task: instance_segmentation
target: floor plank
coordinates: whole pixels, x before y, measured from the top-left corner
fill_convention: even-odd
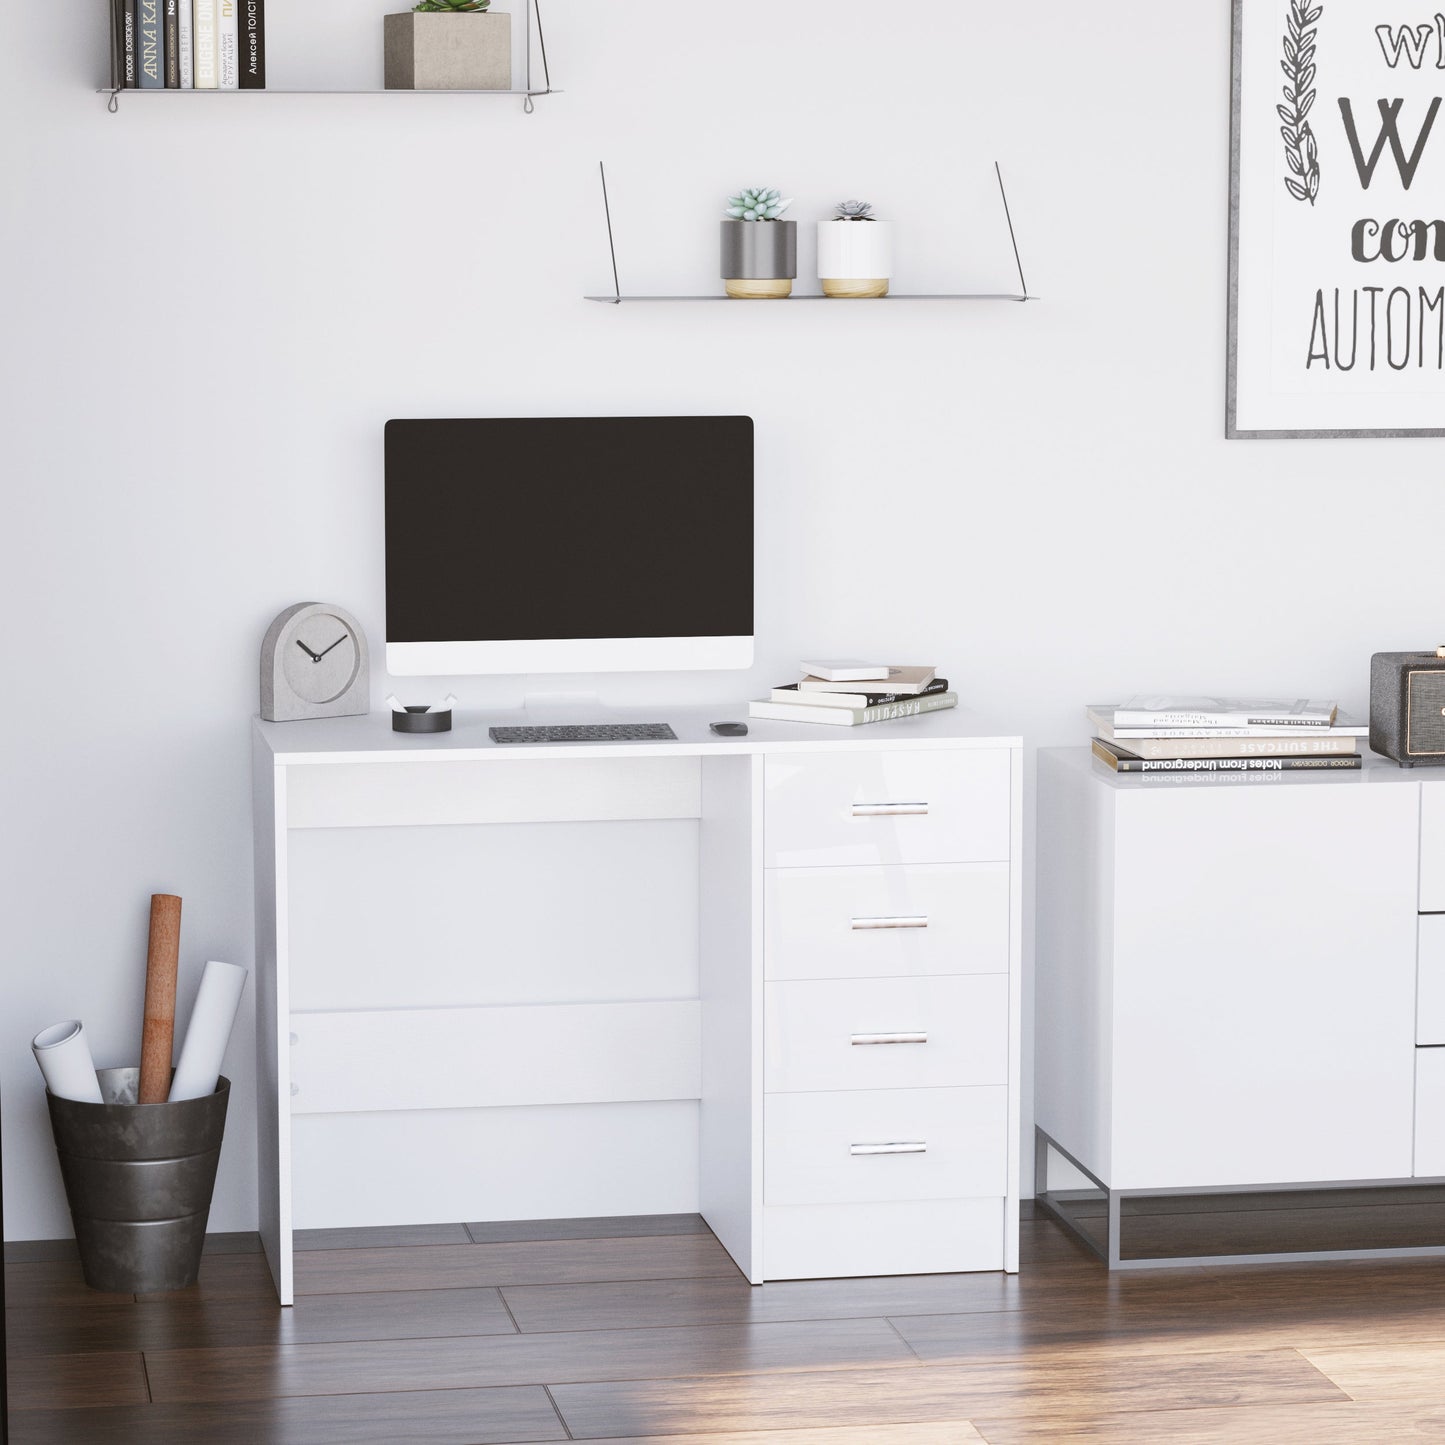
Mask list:
[[[1387,1345],[1360,1344],[1335,1348],[1303,1349],[1301,1354],[1355,1400],[1374,1402],[1440,1400],[1445,1394],[1445,1338],[1420,1342],[1393,1342]]]
[[[964,1445],[981,1441],[985,1438],[967,1421],[952,1421],[918,1424],[892,1424],[881,1430],[875,1426],[770,1431],[718,1432],[699,1434],[615,1438],[594,1442],[594,1445]]]
[[[5,1264],[5,1299],[8,1310],[54,1309],[74,1306],[89,1307],[99,1302],[130,1302],[134,1297],[128,1294],[110,1294],[92,1290],[84,1282],[77,1257],[65,1260],[46,1260]]]
[[[711,1235],[533,1242],[307,1252],[296,1257],[296,1292],[301,1294],[468,1287],[653,1278],[700,1277],[742,1278],[739,1271],[722,1246]]]
[[[1334,1403],[1154,1411],[1027,1420],[980,1419],[977,1424],[978,1435],[990,1445],[1058,1445],[1062,1442],[1105,1442],[1109,1445],[1387,1445],[1445,1438],[1445,1406],[1392,1406],[1362,1405],[1347,1400]]]
[[[142,1404],[150,1400],[142,1354],[136,1353],[90,1353],[25,1357],[8,1362],[9,1405],[12,1413],[41,1408],[68,1410],[76,1406],[104,1404]]]
[[[152,1405],[105,1409],[53,1410],[20,1413],[12,1419],[11,1445],[205,1445],[494,1445],[565,1440],[566,1434],[543,1388],[532,1387],[273,1399],[228,1405]]]
[[[789,1428],[995,1418],[1014,1418],[1318,1401],[1345,1398],[1343,1392],[1292,1350],[1256,1353],[1222,1352],[1200,1355],[1134,1356],[1114,1367],[1097,1359],[1073,1362],[1066,1356],[901,1370],[821,1374],[779,1374],[657,1381],[639,1380],[553,1386],[553,1397],[574,1438],[588,1439],[707,1430],[780,1430]]]
[[[145,1355],[152,1398],[165,1402],[247,1400],[262,1397],[490,1386],[724,1374],[891,1366],[918,1373],[918,1359],[885,1320],[869,1319],[689,1329],[641,1330],[460,1339],[414,1340],[152,1352]]]
[[[468,1244],[473,1242],[465,1224],[455,1223],[409,1226],[317,1229],[297,1230],[293,1236],[294,1251],[326,1250],[360,1248],[393,1248],[415,1245]]]
[[[468,1223],[465,1227],[473,1242],[484,1243],[604,1238],[643,1237],[711,1233],[700,1214],[597,1217],[565,1219]]]

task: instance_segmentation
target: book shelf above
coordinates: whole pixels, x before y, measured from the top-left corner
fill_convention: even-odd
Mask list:
[[[108,109],[113,113],[117,111],[119,97],[166,97],[191,96],[214,97],[315,96],[466,96],[522,99],[524,112],[532,114],[534,98],[564,93],[559,88],[492,90],[390,89],[382,87],[314,88],[288,87],[270,87],[263,89],[145,89],[107,86],[97,90],[97,94],[111,97]]]
[[[829,301],[844,303],[849,300],[938,303],[943,302],[1004,302],[1023,303],[1040,299],[1028,290],[1000,167],[995,161],[995,173],[1019,282],[1019,290],[1015,292],[975,292],[915,293],[887,291],[883,296],[844,298],[815,293],[797,294],[765,299],[772,304],[779,303]],[[583,296],[585,301],[613,305],[635,302],[665,303],[720,302],[738,299],[718,292],[691,294],[624,294],[621,290],[604,163],[598,162],[614,284],[614,293]]]

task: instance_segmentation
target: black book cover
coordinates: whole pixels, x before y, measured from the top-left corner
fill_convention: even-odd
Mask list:
[[[136,0],[136,53],[137,83],[140,88],[164,88],[164,47],[161,8],[162,0]]]
[[[180,88],[179,41],[179,27],[178,0],[164,0],[164,18],[165,88]]]
[[[867,699],[863,706],[878,706],[904,702],[949,690],[948,679],[935,678],[918,693],[867,692],[863,690],[868,685],[864,682],[835,684],[837,691],[853,697],[861,696]],[[845,704],[835,700],[834,694],[811,690],[805,695],[797,683],[784,684],[777,690],[785,690],[799,693],[806,702],[814,698],[826,698],[835,706],[857,706],[853,703]]]
[[[243,89],[265,89],[265,51],[264,0],[241,0],[239,20],[240,41],[239,87]]]
[[[136,88],[138,81],[136,59],[136,0],[113,0],[116,28],[117,84],[124,88]]]

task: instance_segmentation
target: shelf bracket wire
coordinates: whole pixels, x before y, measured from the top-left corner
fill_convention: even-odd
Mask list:
[[[1022,295],[1020,299],[1025,300],[1030,299],[1027,285],[1021,261],[1012,219],[999,163],[995,160],[995,169],[1019,277]]]
[[[601,181],[610,252],[614,281],[615,304],[621,304],[621,297],[613,231],[610,215],[610,209],[604,163],[599,160],[599,170]]]
[[[119,86],[111,91],[107,106],[107,111],[112,114],[118,113],[118,98],[120,91]]]
[[[541,59],[544,77],[544,86],[547,91],[551,92],[551,86],[543,26],[540,0],[532,0],[532,7],[535,14]]]

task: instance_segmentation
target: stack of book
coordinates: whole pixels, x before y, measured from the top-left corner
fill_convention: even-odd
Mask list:
[[[121,88],[228,90],[265,88],[265,39],[264,0],[112,0],[118,82]]]
[[[1135,696],[1121,704],[1090,706],[1086,714],[1098,732],[1092,744],[1095,757],[1116,771],[1134,773],[1257,773],[1359,769],[1362,764],[1359,740],[1368,736],[1368,727],[1341,714],[1333,702],[1157,696]]]
[[[801,679],[774,687],[767,698],[750,702],[750,714],[753,718],[847,726],[884,721],[955,707],[958,699],[945,679],[937,677],[934,667],[879,664],[850,659],[803,662]]]

